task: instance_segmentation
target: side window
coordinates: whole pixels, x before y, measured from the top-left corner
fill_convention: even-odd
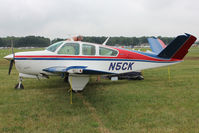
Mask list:
[[[99,47],[99,55],[106,56],[117,56],[118,52],[115,50],[107,48],[101,47]]]
[[[82,44],[82,54],[85,55],[95,55],[96,53],[95,46],[87,44]]]
[[[58,52],[58,54],[74,55],[79,55],[79,48],[80,50],[79,46],[80,47],[78,43],[67,43],[63,45]]]

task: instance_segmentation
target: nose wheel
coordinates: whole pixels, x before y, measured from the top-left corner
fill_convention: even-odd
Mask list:
[[[19,77],[19,82],[15,87],[15,89],[24,89],[24,87],[22,83],[22,77]]]

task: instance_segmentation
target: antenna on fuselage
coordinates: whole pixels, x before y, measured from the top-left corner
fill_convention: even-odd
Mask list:
[[[102,45],[106,45],[106,44],[110,38],[109,36],[104,42]]]

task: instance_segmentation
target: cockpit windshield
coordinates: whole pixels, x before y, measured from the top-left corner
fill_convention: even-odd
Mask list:
[[[55,52],[58,47],[64,42],[62,41],[60,42],[58,42],[53,44],[46,48],[46,50],[53,52]]]
[[[79,43],[66,43],[59,49],[58,54],[75,55],[79,55],[80,51],[80,47]]]

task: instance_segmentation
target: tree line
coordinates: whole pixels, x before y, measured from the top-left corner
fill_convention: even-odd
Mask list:
[[[8,37],[0,38],[0,47],[10,47],[11,45],[11,41],[13,41],[14,47],[45,47],[49,46],[49,45],[59,41],[66,40],[66,38],[58,38],[51,40],[48,38],[43,37],[39,36],[28,36],[24,37]],[[131,47],[138,45],[148,43],[147,38],[149,38],[145,36],[141,37],[125,37],[122,36],[118,37],[112,37],[108,40],[107,45],[114,46],[114,45],[127,46],[133,46]],[[101,44],[105,41],[107,37],[103,36],[102,37],[88,36],[83,36],[83,41],[88,42],[94,43]],[[174,38],[175,37],[164,37],[158,36],[158,38],[162,40],[165,44],[169,44]],[[198,43],[199,45],[199,42],[197,42]]]
[[[8,37],[0,38],[0,47],[10,47],[11,45],[11,40],[13,43],[14,47],[45,47],[49,46],[50,42],[50,39],[48,38],[37,36],[33,36],[19,37],[15,37],[11,36],[13,37]]]
[[[107,45],[114,46],[114,45],[127,46],[134,46],[148,43],[147,38],[150,38],[146,36],[140,37],[125,37],[121,36],[119,37],[112,37],[108,40]],[[107,37],[103,36],[102,37],[90,36],[89,36],[83,36],[83,40],[81,41],[94,43],[101,44],[107,39]],[[174,38],[175,37],[164,37],[158,36],[157,38],[161,39],[165,44],[169,44]],[[56,42],[65,40],[67,39],[57,38],[55,39],[50,42],[55,43],[56,43]]]
[[[114,46],[114,45],[127,46],[134,46],[148,43],[147,38],[150,38],[145,36],[141,37],[125,37],[121,36],[119,37],[112,37],[108,40],[107,45]],[[101,44],[105,41],[107,37],[83,37],[83,41],[96,43]],[[170,43],[174,38],[172,37],[163,37],[159,36],[158,38],[159,38],[166,44]]]

